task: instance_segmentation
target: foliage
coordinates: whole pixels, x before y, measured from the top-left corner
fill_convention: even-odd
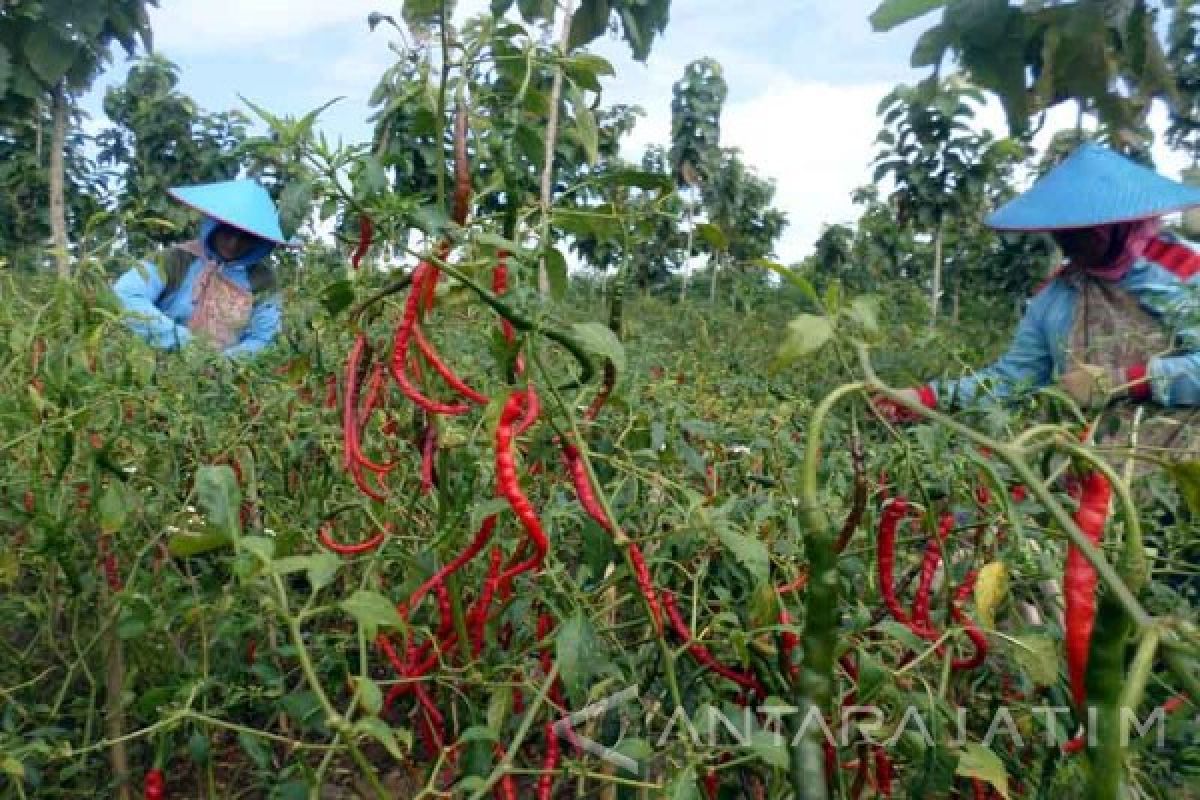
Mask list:
[[[1146,115],[1154,97],[1175,98],[1175,82],[1155,26],[1165,4],[1142,0],[1086,0],[1074,3],[1011,3],[1006,0],[883,0],[870,19],[876,30],[885,31],[943,8],[942,21],[924,32],[915,45],[911,60],[914,67],[932,67],[934,83],[948,52],[976,85],[998,94],[1005,108],[1012,133],[1020,135],[1030,130],[1030,118],[1071,99],[1116,129],[1134,128]]]
[[[113,124],[97,137],[99,163],[114,170],[117,179],[116,208],[133,249],[141,250],[153,243],[164,243],[180,239],[194,214],[168,197],[168,188],[237,178],[246,161],[245,145],[250,121],[238,111],[210,113],[199,108],[194,100],[179,90],[179,67],[160,55],[148,55],[132,65],[123,84],[109,89],[104,96],[104,111]]]
[[[691,63],[685,68],[683,76],[673,86],[670,160],[675,180],[679,185],[696,187],[711,179],[720,162],[720,117],[728,91],[720,64],[711,58],[705,58]]]

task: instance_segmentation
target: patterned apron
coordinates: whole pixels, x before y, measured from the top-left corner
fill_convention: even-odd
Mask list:
[[[1066,370],[1084,364],[1122,370],[1133,364],[1146,363],[1151,357],[1172,352],[1172,336],[1164,325],[1140,306],[1135,298],[1108,282],[1076,273],[1064,277],[1079,290],[1079,298],[1069,339]],[[1200,460],[1200,408],[1166,409],[1154,403],[1145,407],[1136,432],[1137,451],[1176,461]],[[1113,414],[1120,424],[1116,432],[1097,436],[1097,445],[1114,449],[1112,463],[1117,468],[1125,461],[1120,451],[1131,445],[1136,406],[1126,403],[1118,406]],[[1138,462],[1136,473],[1142,475],[1156,468],[1147,462]]]
[[[218,264],[206,258],[198,242],[190,242],[186,249],[204,259],[205,263],[193,286],[193,313],[188,325],[192,333],[207,338],[219,349],[225,349],[239,342],[249,321],[254,303],[253,295],[223,275]]]

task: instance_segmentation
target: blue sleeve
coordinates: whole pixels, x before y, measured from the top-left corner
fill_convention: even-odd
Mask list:
[[[1147,364],[1147,375],[1150,381],[1153,400],[1164,406],[1200,406],[1200,284],[1195,279],[1187,283],[1176,283],[1159,293],[1155,299],[1164,321],[1173,331],[1176,351],[1170,355],[1151,358]]]
[[[256,354],[271,344],[282,328],[282,301],[278,295],[274,295],[255,304],[249,321],[240,341],[224,351],[225,355],[232,357],[250,356]]]
[[[117,280],[113,287],[117,298],[127,315],[127,325],[136,334],[155,347],[168,350],[182,347],[191,339],[191,333],[187,327],[178,325],[158,308],[155,302],[164,287],[164,282],[157,266],[150,262],[144,262],[141,266],[130,269]]]
[[[977,401],[981,391],[986,391],[989,397],[1004,398],[1022,386],[1039,387],[1049,384],[1053,374],[1053,353],[1046,334],[1045,314],[1047,293],[1044,291],[1033,299],[1019,324],[1014,338],[1007,352],[989,367],[957,380],[938,381],[932,384],[938,397],[939,405],[971,405]]]

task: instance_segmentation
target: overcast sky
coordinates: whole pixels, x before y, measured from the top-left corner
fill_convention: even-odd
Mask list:
[[[937,19],[936,14],[884,35],[871,32],[867,19],[878,0],[674,0],[666,35],[656,40],[647,64],[634,63],[624,42],[605,39],[592,48],[613,61],[617,75],[605,82],[604,102],[640,104],[647,113],[627,142],[629,158],[638,158],[646,143],[668,143],[672,86],[689,62],[708,55],[722,63],[730,91],[722,123],[722,145],[741,147],[749,164],[778,183],[777,205],[788,213],[790,224],[776,250],[780,260],[790,264],[808,253],[823,224],[855,220],[850,191],[868,181],[878,102],[897,82],[914,83],[924,75],[908,67],[908,55],[919,32]],[[395,60],[387,25],[371,34],[365,21],[372,10],[399,15],[399,0],[161,0],[162,8],[151,12],[156,50],[182,66],[182,88],[208,110],[243,108],[239,94],[275,112],[300,114],[338,96],[346,98],[323,116],[325,133],[355,142],[369,137],[367,98],[382,72]],[[103,87],[124,77],[123,59],[104,76],[85,104],[98,116]],[[1003,133],[1003,115],[993,106],[982,113],[983,124]],[[460,18],[486,9],[488,0],[459,0]],[[1183,158],[1160,152],[1159,168],[1176,174]],[[1073,116],[1064,115],[1059,124],[1073,124]]]

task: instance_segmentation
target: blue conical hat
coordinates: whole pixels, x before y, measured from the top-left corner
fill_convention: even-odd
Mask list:
[[[229,181],[172,188],[168,193],[174,198],[213,219],[279,245],[287,245],[281,229],[278,212],[268,192],[254,180],[234,180]]]
[[[1153,218],[1200,205],[1200,188],[1188,186],[1169,179],[1108,149],[1093,143],[1084,143],[1069,157],[1039,180],[1026,192],[1003,206],[987,218],[986,223],[994,229],[1012,231],[1047,231],[1073,229]]]

